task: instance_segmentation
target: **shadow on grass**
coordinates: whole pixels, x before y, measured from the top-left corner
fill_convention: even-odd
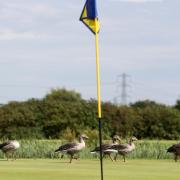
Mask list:
[[[52,162],[52,160],[50,163],[63,164],[73,164],[80,161],[81,160],[77,159],[71,162],[71,163],[68,161],[56,161]]]

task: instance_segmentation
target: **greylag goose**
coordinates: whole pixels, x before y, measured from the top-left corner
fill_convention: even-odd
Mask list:
[[[84,134],[80,136],[79,138],[79,142],[73,142],[65,144],[61,146],[57,149],[56,148],[55,152],[68,153],[66,154],[70,155],[70,164],[72,161],[72,159],[78,159],[74,157],[75,154],[79,152],[83,149],[85,148],[85,140],[89,138]]]
[[[180,158],[180,142],[179,144],[175,144],[168,148],[167,151],[167,152],[175,154],[174,155],[174,159],[176,163],[178,159],[178,155]]]
[[[1,149],[4,154],[5,152],[5,157],[6,155],[8,161],[9,158],[9,154],[13,155],[12,156],[12,159],[15,159],[15,153],[14,155],[15,152],[20,146],[19,142],[15,140],[10,140],[12,141],[5,142],[1,144],[0,145],[0,151]]]
[[[102,144],[102,149],[103,157],[106,155],[108,155],[112,162],[113,160],[113,158],[111,156],[112,153],[117,153],[118,151],[114,149],[111,148],[112,146],[118,144],[117,141],[121,142],[121,140],[119,136],[117,135],[115,135],[114,137],[113,135],[112,142],[113,140],[112,144]],[[97,147],[93,150],[91,152],[92,154],[97,153],[101,152],[100,151],[100,147],[99,146]]]
[[[124,161],[125,163],[125,157],[128,153],[132,152],[135,148],[135,144],[132,142],[137,141],[137,138],[133,136],[133,137],[130,138],[129,143],[125,144],[123,144],[113,145],[111,148],[118,151],[119,152],[115,155],[114,159],[116,162],[117,158],[118,153],[119,154],[123,156]]]

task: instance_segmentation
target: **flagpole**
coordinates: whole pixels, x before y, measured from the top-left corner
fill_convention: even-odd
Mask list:
[[[95,18],[95,29],[96,29],[95,33],[95,37],[96,51],[96,70],[97,86],[97,91],[98,107],[98,114],[99,130],[99,136],[100,152],[100,159],[101,175],[101,180],[103,180],[103,162],[102,145],[102,125],[101,120],[102,116],[101,109],[101,98],[100,81],[100,73],[99,56],[99,42],[98,31],[97,22],[97,18]]]

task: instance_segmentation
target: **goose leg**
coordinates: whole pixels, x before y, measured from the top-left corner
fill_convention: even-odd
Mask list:
[[[111,154],[108,154],[108,155],[112,162],[114,161],[111,156]]]
[[[119,154],[116,154],[114,158],[115,161],[117,161],[117,155]]]
[[[102,158],[104,159],[106,154],[104,153],[103,152]]]
[[[70,163],[72,163],[73,155],[71,155],[70,160],[69,164]]]
[[[103,160],[105,158],[106,154],[107,153],[103,153],[102,156]]]
[[[12,161],[16,160],[14,158],[14,152],[12,152],[11,157],[12,157]]]
[[[80,157],[79,156],[76,156],[72,158],[78,160]]]
[[[16,160],[16,152],[14,150],[12,154],[12,159],[15,160]]]
[[[6,156],[8,162],[9,159],[9,154],[7,153],[5,153],[5,158]]]
[[[14,160],[16,160],[16,152],[14,152]]]
[[[126,162],[125,159],[125,155],[123,155],[123,159],[125,163]]]
[[[174,158],[175,162],[177,162],[177,158],[178,159],[176,154],[175,153]]]

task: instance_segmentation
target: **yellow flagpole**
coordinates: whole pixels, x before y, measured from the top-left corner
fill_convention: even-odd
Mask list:
[[[102,115],[101,110],[101,97],[100,80],[100,72],[99,55],[99,43],[98,32],[97,21],[97,17],[95,20],[95,33],[96,31],[95,35],[96,51],[96,70],[97,86],[97,91],[98,107],[98,112],[99,128],[99,135],[100,151],[100,157],[101,173],[101,180],[103,180],[104,179],[103,174],[103,162],[102,145],[102,130],[101,119]]]
[[[101,96],[100,81],[100,72],[99,57],[99,39],[97,29],[98,29],[97,26],[97,19],[96,17],[95,22],[96,31],[95,35],[96,51],[96,70],[97,86],[97,91],[98,107],[98,118],[101,118],[102,117],[101,108]]]

